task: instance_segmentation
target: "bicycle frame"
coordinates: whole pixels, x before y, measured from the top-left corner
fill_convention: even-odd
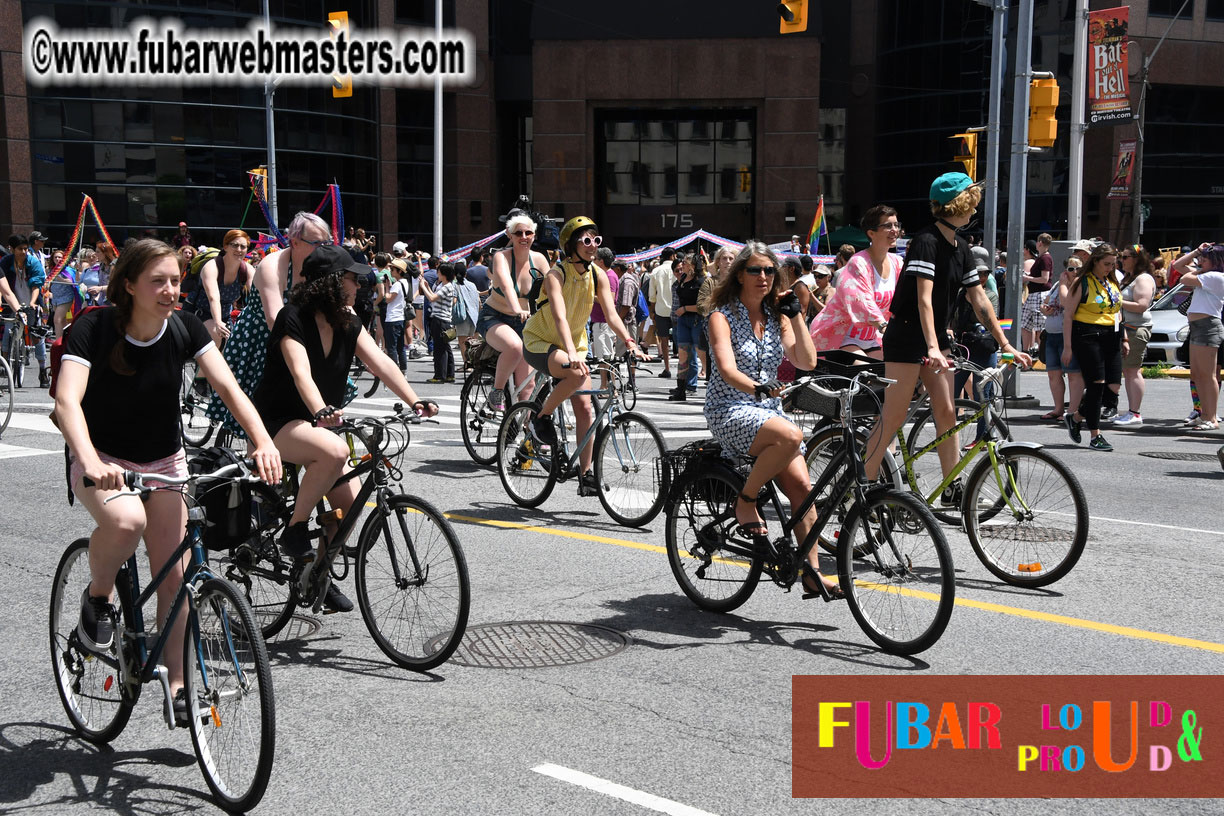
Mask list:
[[[562,427],[560,442],[565,454],[565,472],[567,472],[579,463],[582,451],[598,432],[602,420],[611,413],[613,419],[620,413],[619,404],[615,394],[615,389],[610,380],[608,386],[596,389],[585,389],[575,391],[570,398],[581,396],[590,396],[594,400],[602,400],[596,410],[591,424],[587,431],[575,444],[573,454],[568,453],[568,440]]]

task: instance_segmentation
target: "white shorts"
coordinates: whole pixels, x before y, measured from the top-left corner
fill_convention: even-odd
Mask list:
[[[607,323],[596,322],[592,324],[591,351],[597,359],[611,359],[616,355],[617,338],[614,332]]]

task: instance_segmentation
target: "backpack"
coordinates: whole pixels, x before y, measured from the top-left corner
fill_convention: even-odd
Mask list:
[[[213,482],[197,482],[192,489],[193,496],[205,512],[205,524],[203,532],[203,543],[209,551],[222,551],[230,549],[244,542],[251,533],[253,494],[249,482],[222,480]],[[225,465],[236,463],[240,458],[238,454],[227,448],[214,446],[193,454],[188,461],[188,469],[191,474],[210,473]]]
[[[205,250],[196,254],[189,263],[180,283],[180,297],[192,296],[200,287],[200,273],[204,265],[209,261],[218,258],[221,254],[221,250],[217,248],[206,248]]]
[[[638,324],[644,324],[649,314],[647,307],[646,297],[644,292],[639,289],[638,298],[635,307],[635,316]]]

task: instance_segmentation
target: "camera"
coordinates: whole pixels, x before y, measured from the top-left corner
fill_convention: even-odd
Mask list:
[[[498,217],[498,221],[504,225],[508,220],[516,215],[524,214],[537,224],[537,229],[534,243],[532,249],[539,251],[559,249],[559,228],[565,219],[552,217],[534,209],[528,196],[519,194],[514,205],[505,214]],[[490,244],[490,249],[500,249],[509,245],[509,238],[503,235]]]

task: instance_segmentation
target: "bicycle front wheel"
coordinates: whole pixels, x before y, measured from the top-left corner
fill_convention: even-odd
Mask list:
[[[492,383],[492,375],[479,366],[469,376],[463,386],[460,397],[460,421],[462,438],[466,449],[473,460],[481,465],[494,465],[497,460],[497,435],[502,413],[492,411],[486,404]]]
[[[1045,450],[1026,448],[997,451],[999,467],[994,469],[989,457],[984,457],[970,476],[966,489],[965,514],[966,531],[976,554],[990,572],[1008,584],[1027,587],[1042,587],[1059,580],[1073,568],[1083,553],[1088,536],[1089,516],[1083,488],[1070,468]]]
[[[955,601],[954,571],[950,551],[941,527],[925,503],[910,492],[886,490],[871,493],[864,506],[855,505],[842,532],[838,554],[839,580],[855,619],[870,639],[890,654],[912,655],[926,650],[940,638],[950,619]]]
[[[188,724],[198,763],[210,789],[223,808],[233,811],[249,810],[261,801],[270,777],[275,752],[275,710],[270,665],[264,641],[251,610],[237,589],[225,579],[209,578],[202,583],[195,594],[192,617],[186,631],[184,653],[185,692],[188,705]]]
[[[180,393],[181,434],[185,444],[192,447],[201,447],[205,445],[215,429],[215,423],[206,416],[206,411],[213,392],[206,379],[198,378],[198,365],[196,360],[191,360],[185,364],[182,370]]]
[[[594,453],[594,474],[597,482],[601,504],[612,518],[624,526],[635,527],[650,523],[661,510],[670,485],[669,471],[663,460],[666,449],[661,433],[648,418],[634,413],[626,413],[618,416],[599,432]]]
[[[355,570],[355,580],[359,607],[373,639],[391,660],[409,670],[427,671],[445,662],[457,648],[465,631],[470,607],[470,586],[465,557],[453,527],[440,511],[420,499],[402,494],[391,497],[384,509],[380,507],[367,520],[360,535]]]
[[[827,485],[818,496],[814,508],[821,518],[832,512],[834,516],[823,528],[818,538],[819,545],[829,553],[836,555],[841,528],[846,523],[853,500],[853,491],[848,489],[838,502],[833,501],[831,494],[835,485],[835,480]],[[807,462],[811,482],[814,487],[843,445],[843,433],[841,425],[824,425],[807,441]],[[902,479],[892,456],[886,452],[882,459],[878,478],[879,482],[898,489],[902,488]],[[856,428],[854,436],[860,457],[866,457],[866,444],[870,433]]]
[[[7,361],[0,357],[0,436],[5,432],[8,426],[13,412],[14,402],[14,383],[11,369]]]
[[[762,572],[763,564],[761,555],[753,550],[751,542],[734,539],[733,532],[736,526],[735,505],[744,481],[714,468],[703,472],[691,471],[680,477],[669,494],[665,528],[666,548],[670,567],[682,591],[700,608],[719,613],[730,612],[745,603],[754,592]]]
[[[509,409],[498,430],[498,469],[499,477],[509,497],[519,506],[531,508],[537,507],[545,501],[551,493],[557,480],[556,468],[559,459],[550,447],[539,445],[529,434],[529,421],[535,416],[536,406],[531,402],[519,402]],[[560,410],[554,413],[556,419],[563,414]]]
[[[129,719],[140,692],[139,682],[125,690],[119,665],[121,657],[116,646],[100,656],[85,650],[80,643],[76,631],[80,617],[82,597],[91,580],[88,552],[89,539],[82,538],[73,542],[63,554],[53,580],[50,609],[50,646],[53,672],[59,696],[71,723],[86,740],[96,744],[108,743],[121,733]],[[127,570],[124,566],[116,583],[124,620],[130,620],[130,614],[123,588]],[[116,644],[121,633],[115,632]]]

